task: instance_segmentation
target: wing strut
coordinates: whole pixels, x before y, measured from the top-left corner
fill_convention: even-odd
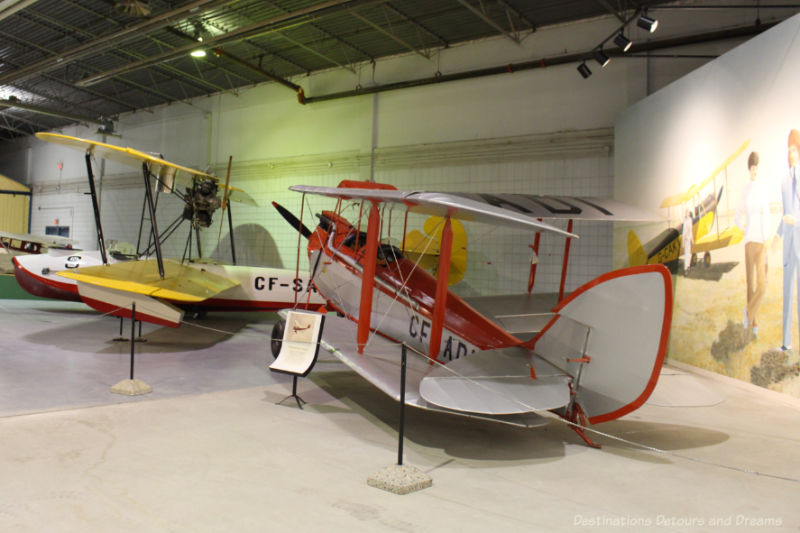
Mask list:
[[[530,267],[527,291],[530,294],[534,285],[536,272],[538,263],[538,254],[540,242],[541,232],[537,231],[535,235],[534,244],[530,246],[535,257],[532,257]]]
[[[432,321],[429,350],[429,356],[433,361],[437,358],[440,351],[442,334],[447,297],[453,236],[450,216],[446,216],[441,239],[439,261],[437,272],[437,281]]]
[[[229,230],[230,241],[231,245],[231,249],[232,263],[236,266],[236,259],[234,237],[233,227],[232,220],[231,207],[229,204],[227,211]]]
[[[380,218],[377,206],[373,201],[371,203],[368,221],[367,240],[363,262],[362,285],[357,336],[358,352],[362,354],[369,335],[377,257],[377,249]]]
[[[99,207],[94,180],[91,162],[92,150],[90,147],[85,154],[85,159],[92,202],[96,226],[98,241],[98,246],[100,251],[103,264],[108,264],[104,238],[102,230]]]
[[[151,231],[153,235],[159,273],[161,279],[164,279],[165,276],[157,224],[150,183],[150,174],[148,164],[143,161],[142,167],[146,198],[151,221]]]
[[[566,276],[569,258],[571,239],[570,237],[566,237],[564,255],[562,268],[560,285],[559,294],[558,298],[559,302],[564,299]],[[573,219],[569,219],[568,224],[567,232],[572,234],[573,224]]]

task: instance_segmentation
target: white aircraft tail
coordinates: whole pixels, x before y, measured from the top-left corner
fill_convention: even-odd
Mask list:
[[[606,273],[579,288],[555,308],[556,315],[529,345],[537,355],[573,376],[574,401],[591,424],[618,418],[638,408],[647,400],[656,384],[666,352],[672,316],[672,280],[668,269],[661,264],[630,267]],[[566,410],[575,413],[576,406],[572,403]]]

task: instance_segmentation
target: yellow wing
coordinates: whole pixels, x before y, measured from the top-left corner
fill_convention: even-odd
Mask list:
[[[692,199],[698,193],[719,174],[728,166],[746,149],[750,142],[749,138],[741,145],[724,161],[709,174],[704,180],[697,184],[691,186],[686,192],[667,197],[662,202],[660,207],[664,208],[678,206]]]
[[[161,280],[155,258],[82,268],[58,272],[61,276],[94,285],[182,302],[201,302],[239,284],[239,282],[209,272],[200,267],[196,268],[171,260],[163,260],[165,275]]]
[[[692,253],[698,253],[705,252],[731,246],[741,242],[743,235],[742,230],[735,226],[730,226],[720,233],[718,238],[716,232],[709,233],[695,242],[692,247]]]
[[[150,154],[128,147],[122,147],[105,143],[60,134],[40,132],[35,136],[42,140],[89,152],[99,157],[130,165],[135,165],[145,162],[150,164],[152,172],[160,177],[169,176],[165,181],[169,184],[173,179],[175,183],[185,186],[191,186],[194,179],[209,179],[219,183],[218,178],[210,174],[185,166],[170,162]],[[228,186],[230,200],[256,206],[255,200],[243,190]]]
[[[405,254],[411,259],[419,262],[420,266],[430,271],[437,271],[443,227],[443,221],[442,217],[431,216],[424,223],[425,234],[417,230],[413,230],[406,235],[405,242]],[[453,239],[448,284],[453,285],[463,279],[467,266],[467,239],[465,230],[462,223],[455,219],[451,219],[451,225],[453,233]]]

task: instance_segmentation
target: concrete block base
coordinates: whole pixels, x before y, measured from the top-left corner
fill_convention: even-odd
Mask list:
[[[119,382],[110,388],[111,393],[133,396],[147,394],[152,392],[152,387],[145,383],[137,379],[127,379]]]
[[[392,465],[379,471],[368,478],[366,483],[370,486],[378,488],[397,494],[406,494],[432,486],[432,478],[415,467],[407,465]]]

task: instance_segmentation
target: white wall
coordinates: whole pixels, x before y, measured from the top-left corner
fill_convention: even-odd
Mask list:
[[[572,64],[330,101],[301,106],[290,90],[272,83],[125,115],[118,122],[119,137],[109,137],[108,142],[164,154],[170,161],[200,168],[212,167],[223,176],[229,154],[234,157],[233,184],[248,189],[264,207],[257,209],[234,209],[237,246],[253,262],[276,261],[275,246],[283,265],[294,265],[296,237],[268,204],[273,199],[299,212],[300,196],[286,190],[290,184],[335,184],[342,178],[367,178],[375,139],[375,178],[402,187],[453,190],[458,189],[609,196],[613,195],[613,143],[610,136],[616,114],[647,94],[708,60],[703,58],[682,60],[619,58],[603,69],[591,61],[593,76],[584,81]],[[429,61],[413,53],[379,61],[376,66],[360,65],[354,74],[341,68],[293,80],[312,96],[380,83],[461,71],[590,49],[619,25],[612,16],[540,30],[517,45],[502,37],[452,47],[437,53]],[[27,138],[0,149],[0,170],[34,188],[32,231],[41,232],[59,205],[73,206],[73,236],[89,249],[95,244],[88,197],[82,153]],[[527,278],[530,236],[483,227],[469,231],[477,246],[470,245],[469,287],[480,292],[509,292],[523,289]],[[134,240],[142,207],[139,169],[108,162],[103,173],[103,220],[107,239]],[[577,228],[585,238],[575,243],[568,286],[573,287],[610,268],[611,229],[587,226]],[[705,23],[696,14],[665,12],[657,38],[698,31]],[[554,242],[539,271],[540,290],[557,288],[560,244]],[[100,138],[87,128],[69,127],[62,133],[95,139]],[[560,132],[590,131],[602,132],[586,142],[588,134],[563,139]],[[205,249],[216,247],[218,219],[206,238]],[[162,208],[158,219],[162,226],[178,214]],[[181,254],[186,233],[168,251]],[[748,22],[749,14],[740,13],[732,24]],[[634,25],[629,37],[644,37]],[[497,147],[505,142],[514,149],[506,152]],[[325,204],[312,200],[313,209],[318,210]],[[727,45],[712,45],[704,49],[716,50]]]

